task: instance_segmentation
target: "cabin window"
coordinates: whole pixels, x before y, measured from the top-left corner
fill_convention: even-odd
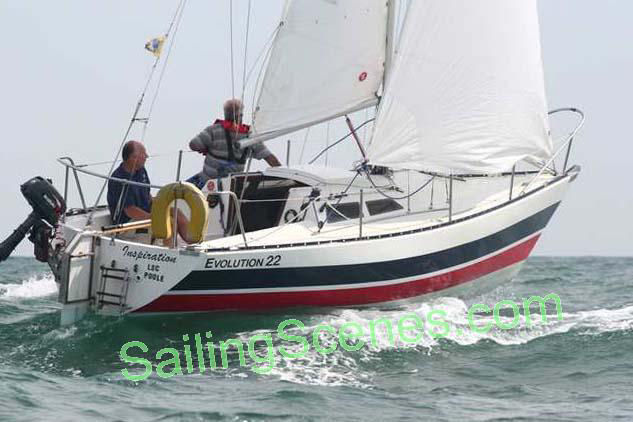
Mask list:
[[[376,215],[387,213],[395,211],[402,210],[403,208],[399,203],[394,200],[390,199],[382,199],[378,200],[367,201],[366,205],[371,216]]]
[[[345,221],[344,215],[348,219],[358,219],[360,215],[360,203],[342,203],[344,204],[331,205],[326,207],[327,213],[327,220],[329,223],[333,223],[341,221]],[[332,210],[335,209],[336,211]]]

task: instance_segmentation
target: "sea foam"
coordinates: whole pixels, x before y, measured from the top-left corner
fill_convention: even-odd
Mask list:
[[[371,385],[372,372],[361,368],[361,362],[380,361],[381,353],[388,350],[413,351],[428,355],[444,348],[443,343],[453,343],[463,346],[470,346],[483,341],[493,342],[500,346],[513,346],[525,344],[544,337],[572,332],[581,335],[596,335],[606,332],[633,330],[633,306],[616,309],[601,309],[589,311],[573,312],[563,312],[561,321],[549,311],[546,324],[541,321],[537,311],[533,313],[533,324],[527,324],[524,314],[520,316],[518,325],[511,329],[498,328],[493,316],[477,315],[475,319],[478,327],[490,324],[492,329],[486,333],[479,333],[471,330],[467,316],[469,308],[465,302],[457,298],[443,297],[425,303],[413,304],[398,310],[344,310],[336,315],[327,316],[321,321],[312,321],[302,330],[288,330],[295,335],[302,335],[310,342],[310,333],[319,325],[327,325],[338,331],[345,323],[356,323],[363,327],[365,333],[369,332],[371,321],[391,320],[394,333],[393,341],[389,341],[389,334],[384,323],[376,326],[376,341],[372,344],[367,336],[363,338],[366,346],[355,352],[345,352],[339,346],[335,352],[325,355],[316,352],[312,347],[302,359],[285,359],[277,356],[275,368],[270,373],[283,380],[300,384],[321,385],[354,385],[358,387],[367,387]],[[407,343],[398,338],[397,326],[400,319],[412,314],[423,316],[438,310],[444,311],[442,320],[448,323],[450,329],[447,335],[436,338],[426,331],[416,343]],[[330,347],[339,340],[330,334],[321,336],[322,347]],[[509,326],[513,318],[501,315],[498,321]],[[277,347],[282,343],[271,329],[271,334]],[[245,342],[252,333],[242,333],[239,337]],[[288,349],[297,353],[301,348],[285,344]],[[522,305],[518,304],[522,314]]]
[[[53,276],[49,274],[43,277],[32,277],[27,280],[22,281],[20,284],[0,284],[0,298],[34,298],[45,297],[53,295],[58,291],[58,289]]]

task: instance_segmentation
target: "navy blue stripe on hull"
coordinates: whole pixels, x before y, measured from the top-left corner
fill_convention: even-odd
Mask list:
[[[545,228],[559,204],[557,203],[522,221],[497,233],[478,240],[445,250],[422,256],[382,262],[322,267],[311,267],[209,271],[193,271],[171,290],[174,291],[192,291],[203,290],[208,291],[238,289],[279,288],[350,284],[384,281],[424,275],[467,263],[493,253],[521,240]]]

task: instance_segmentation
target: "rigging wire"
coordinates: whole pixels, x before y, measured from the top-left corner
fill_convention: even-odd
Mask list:
[[[243,103],[246,90],[246,86],[247,80],[246,76],[247,72],[248,50],[249,42],[250,24],[251,18],[252,0],[249,0],[248,7],[246,29],[245,47],[244,54],[244,61],[242,83],[242,93],[240,98]]]
[[[334,207],[338,206],[341,202],[344,197],[347,196],[347,193],[351,188],[358,177],[360,176],[361,172],[357,171],[355,175],[341,194],[339,194],[338,199],[336,203],[333,208],[327,201],[322,207],[321,210],[326,206],[330,208],[335,209]],[[315,209],[316,218],[319,222],[318,225],[318,229],[317,233],[320,233],[323,228],[328,221],[327,216],[323,222],[319,221],[318,214]]]
[[[387,194],[382,191],[380,187],[377,186],[371,177],[370,173],[367,170],[365,173],[368,179],[374,188],[378,193],[386,198],[394,200],[404,200],[412,197],[421,191],[434,181],[435,177],[433,177],[427,181],[419,188],[413,192],[407,195],[400,197],[394,197]]]
[[[242,90],[240,99],[243,109],[243,101],[246,89],[246,72],[248,56],[248,47],[252,1],[249,0],[248,7],[246,30],[243,71],[242,80]],[[245,177],[243,181],[242,187],[238,203],[241,205],[245,194],[249,176],[250,169],[253,157],[253,149],[248,147],[247,154],[247,162],[245,172]],[[229,230],[232,234],[236,229],[237,217],[233,222],[232,226]],[[235,143],[238,139],[238,129],[236,125],[235,134]],[[233,63],[233,56],[232,61]]]
[[[229,0],[230,10],[230,26],[229,30],[230,34],[230,51],[231,61],[230,65],[232,86],[232,98],[235,98],[235,83],[234,60],[234,53],[233,30],[233,0]]]
[[[94,167],[109,164],[121,162],[121,158],[117,158],[117,159],[113,161],[111,160],[107,161],[93,162],[86,163],[76,164],[76,167],[81,168]],[[178,155],[182,150],[178,150],[179,151],[167,152],[158,154],[148,155],[147,159],[152,159],[166,157],[173,157]],[[183,154],[198,154],[198,151],[182,151]]]
[[[168,49],[163,67],[159,76],[154,96],[150,105],[146,119],[144,121],[144,125],[141,139],[144,141],[147,128],[149,124],[156,103],[159,95],[162,83],[169,61],[172,50],[175,44],[176,38],[186,4],[188,0],[182,0],[180,4],[178,16],[175,22],[174,34],[170,43]],[[174,25],[174,20],[168,30],[168,34]]]
[[[283,20],[273,32],[271,37],[268,42],[269,44],[267,48],[262,52],[265,52],[265,55],[260,54],[259,58],[263,58],[261,66],[257,76],[253,91],[253,95],[251,108],[253,113],[253,122],[254,124],[256,110],[258,111],[255,103],[257,99],[257,93],[260,88],[261,79],[264,74],[266,59],[271,55],[275,40],[278,34],[284,23]],[[252,70],[253,71],[255,69],[255,65]],[[248,79],[250,79],[250,71]]]
[[[337,203],[334,205],[339,205],[344,197],[348,194],[347,193],[351,188],[356,180],[360,175],[360,171],[357,171],[355,175],[344,190],[339,195]]]
[[[257,67],[257,65],[264,55],[268,55],[268,54],[272,48],[272,43],[275,38],[277,33],[283,24],[281,22],[273,31],[264,45],[260,53],[253,64],[253,65],[249,70],[246,79],[246,84],[248,84],[253,73]]]
[[[139,120],[138,115],[143,104],[144,99],[148,90],[160,60],[160,55],[155,59],[144,87],[142,91],[122,140],[117,151],[113,162],[108,172],[108,177],[104,182],[97,196],[93,209],[86,220],[86,227],[92,223],[92,219],[99,203],[108,184],[108,181],[114,171],[114,168],[117,161],[117,157],[121,154],[122,150],[135,123]],[[185,5],[186,0],[181,0],[181,1],[174,15],[167,31],[165,34],[165,39],[169,39],[170,33],[180,13],[181,8]]]
[[[404,19],[406,14],[407,7],[406,3],[408,3],[404,0],[400,0],[399,4],[398,21],[397,34],[394,34],[396,38],[396,40],[399,40],[402,29],[404,23]]]
[[[176,17],[170,24],[168,31],[165,35],[165,39],[168,39],[170,31],[174,28],[174,34],[169,45],[164,64],[161,70],[153,98],[148,111],[147,117],[141,120],[143,123],[143,128],[141,138],[144,142],[146,133],[160,90],[162,83],[169,61],[170,56],[176,39],[177,32],[181,22],[182,16],[187,0],[181,0],[181,1],[175,15]],[[124,195],[127,195],[127,186],[123,186],[121,190],[113,218],[117,220],[122,211],[121,207]],[[134,176],[130,174],[128,181]]]
[[[328,121],[326,127],[326,146],[325,163],[325,167],[328,167],[329,151],[329,139],[330,133],[331,121]]]
[[[303,160],[305,149],[309,135],[310,135],[311,127],[308,127],[305,134],[301,151],[299,162],[299,164],[303,164]]]
[[[363,127],[363,142],[366,146],[368,141],[367,138],[367,125],[364,129]],[[365,111],[365,119],[366,121],[369,120],[369,109],[368,107]]]
[[[374,121],[375,119],[373,118],[371,119],[366,121],[354,129],[354,131],[351,131],[346,135],[327,147],[327,148],[323,150],[308,163],[308,164],[312,164],[316,161],[324,154],[332,148],[336,146],[351,136],[356,131],[362,128],[366,125]]]

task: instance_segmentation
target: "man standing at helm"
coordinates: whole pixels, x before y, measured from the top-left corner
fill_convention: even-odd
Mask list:
[[[200,188],[210,179],[225,177],[229,174],[243,172],[245,164],[250,155],[256,159],[263,159],[271,166],[276,167],[281,165],[276,156],[264,145],[260,143],[245,149],[240,149],[238,141],[249,136],[250,126],[242,124],[243,110],[243,103],[237,99],[225,101],[224,108],[225,120],[216,120],[214,124],[205,129],[191,141],[189,145],[192,150],[205,155],[203,170],[188,180]]]

